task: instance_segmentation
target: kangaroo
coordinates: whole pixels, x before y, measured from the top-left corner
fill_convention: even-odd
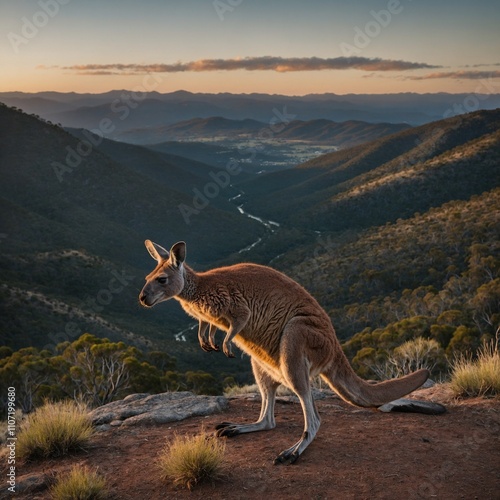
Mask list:
[[[226,356],[233,357],[232,343],[250,355],[253,372],[262,396],[260,416],[256,422],[249,424],[224,422],[216,426],[216,436],[234,436],[238,434],[273,429],[276,425],[274,412],[276,391],[280,383],[293,390],[299,399],[304,417],[304,432],[294,445],[278,454],[274,463],[290,464],[296,461],[315,437],[321,424],[311,391],[310,378],[319,375],[345,401],[361,407],[377,407],[408,394],[423,384],[430,374],[427,370],[422,369],[400,378],[373,384],[367,382],[357,376],[350,365],[339,343],[329,317],[314,298],[300,285],[282,273],[269,267],[247,263],[238,264],[197,273],[186,264],[186,244],[182,241],[174,244],[170,251],[146,239],[145,245],[151,255],[157,262],[157,266],[146,278],[146,283],[139,296],[140,303],[147,308],[174,297],[187,313],[200,321],[216,326],[226,332],[222,347]]]

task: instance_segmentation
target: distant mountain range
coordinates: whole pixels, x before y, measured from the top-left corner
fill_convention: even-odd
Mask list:
[[[216,116],[233,120],[253,119],[269,125],[284,116],[290,121],[295,120],[305,121],[325,119],[337,122],[356,120],[372,123],[407,123],[411,125],[418,125],[470,111],[470,94],[420,94],[410,93],[371,95],[353,94],[344,95],[328,94],[314,94],[302,96],[293,96],[261,94],[209,94],[180,91],[164,94],[156,92],[133,92],[125,90],[116,90],[100,94],[86,94],[47,92],[32,94],[17,92],[0,92],[0,102],[20,108],[29,113],[35,113],[55,123],[70,127],[97,129],[106,121],[106,136],[111,137],[116,133],[139,128],[158,127],[196,118],[208,118]],[[493,109],[500,106],[500,94],[486,94],[474,102],[474,109]]]
[[[265,123],[250,119],[240,120],[232,120],[221,117],[211,117],[209,118],[197,118],[165,126],[126,131],[117,135],[117,139],[126,142],[145,144],[159,143],[165,141],[178,141],[207,139],[213,142],[220,142],[230,140],[247,138],[251,139],[261,136],[263,141],[271,138],[275,140],[302,141],[316,143],[323,143],[338,147],[346,147],[365,142],[409,128],[408,124],[372,123],[353,121],[348,121],[339,123],[324,119],[311,120],[307,121],[297,120],[271,126]]]

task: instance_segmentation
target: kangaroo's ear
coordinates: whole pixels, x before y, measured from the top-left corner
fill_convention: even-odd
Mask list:
[[[185,242],[181,241],[173,245],[170,251],[170,259],[172,263],[175,267],[179,268],[185,260],[186,256],[186,246]]]
[[[145,240],[145,245],[152,258],[156,260],[160,263],[169,258],[169,253],[166,249],[155,243],[149,240]]]

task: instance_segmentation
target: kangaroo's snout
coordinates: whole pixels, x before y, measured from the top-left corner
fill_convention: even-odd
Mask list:
[[[139,295],[139,301],[142,306],[147,307],[152,307],[154,304],[153,296],[152,294],[145,291],[145,286],[141,291]]]
[[[139,296],[139,301],[143,306],[147,306],[147,295],[143,292],[141,292]]]

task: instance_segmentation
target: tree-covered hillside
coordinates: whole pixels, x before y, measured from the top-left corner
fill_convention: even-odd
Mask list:
[[[90,142],[97,139],[87,135],[76,138],[59,127],[11,108],[0,106],[0,276],[1,343],[15,349],[30,346],[55,348],[60,341],[73,341],[85,332],[147,348],[153,346],[175,353],[180,367],[185,370],[191,364],[203,368],[214,362],[196,347],[196,332],[185,335],[190,342],[177,342],[174,337],[190,323],[176,304],[166,304],[152,312],[139,307],[137,298],[145,277],[155,266],[144,246],[144,239],[151,239],[168,246],[179,240],[189,241],[189,262],[200,268],[227,257],[256,241],[265,231],[261,224],[240,214],[236,207],[227,203],[225,187],[217,187],[211,173],[219,173],[211,167],[183,159],[167,161],[161,156],[141,157],[144,162],[129,166],[126,156],[113,159]],[[186,220],[179,207],[183,205],[194,210]],[[195,193],[205,190],[211,195],[205,201]]]
[[[179,371],[205,370],[220,380],[232,376],[239,381],[250,381],[249,360],[228,360],[220,353],[205,354],[198,345],[192,322],[173,300],[149,312],[136,303],[145,276],[155,266],[142,243],[148,237],[167,247],[182,238],[188,245],[188,264],[199,270],[246,260],[270,265],[287,273],[305,286],[328,312],[357,370],[372,377],[371,368],[404,341],[420,337],[436,342],[441,357],[477,347],[483,339],[493,337],[500,323],[500,219],[500,110],[478,112],[414,128],[359,146],[330,154],[286,171],[266,175],[234,177],[234,186],[214,184],[219,171],[203,163],[107,141],[89,147],[86,142],[99,139],[79,130],[73,134],[13,109],[0,106],[0,206],[2,213],[0,229],[0,305],[2,342],[13,349],[32,346],[54,350],[59,343],[73,342],[86,332],[118,342],[123,341],[142,350],[161,350],[176,360]],[[240,193],[246,217],[228,199],[238,188]],[[204,200],[198,195],[208,188],[218,192]],[[279,225],[262,224],[255,216],[278,221]],[[179,206],[194,209],[186,221]]]
[[[500,181],[500,110],[473,113],[436,122],[394,134],[373,142],[321,156],[293,169],[262,176],[241,186],[248,199],[246,208],[265,217],[273,218],[286,226],[332,231],[369,227],[412,215],[417,211],[424,211],[455,199],[466,199],[498,185]]]
[[[500,323],[500,188],[466,201],[455,201],[411,218],[364,231],[343,240],[323,234],[312,244],[277,260],[274,264],[287,270],[317,298],[329,313],[341,339],[352,339],[347,343],[349,355],[353,356],[363,347],[387,350],[416,335],[435,338],[448,353],[478,346],[483,336],[493,336]],[[403,321],[418,321],[420,327],[416,330]]]
[[[484,339],[494,336],[500,322],[500,110],[469,114],[405,131],[372,143],[326,155],[287,171],[266,175],[242,186],[248,201],[244,207],[263,217],[271,216],[281,224],[280,228],[253,252],[253,258],[272,265],[292,276],[309,290],[329,313],[340,338],[346,341],[346,350],[357,368],[366,375],[375,376],[366,367],[384,358],[398,345],[417,336],[437,340],[443,355],[453,356],[457,352],[476,349]]]

